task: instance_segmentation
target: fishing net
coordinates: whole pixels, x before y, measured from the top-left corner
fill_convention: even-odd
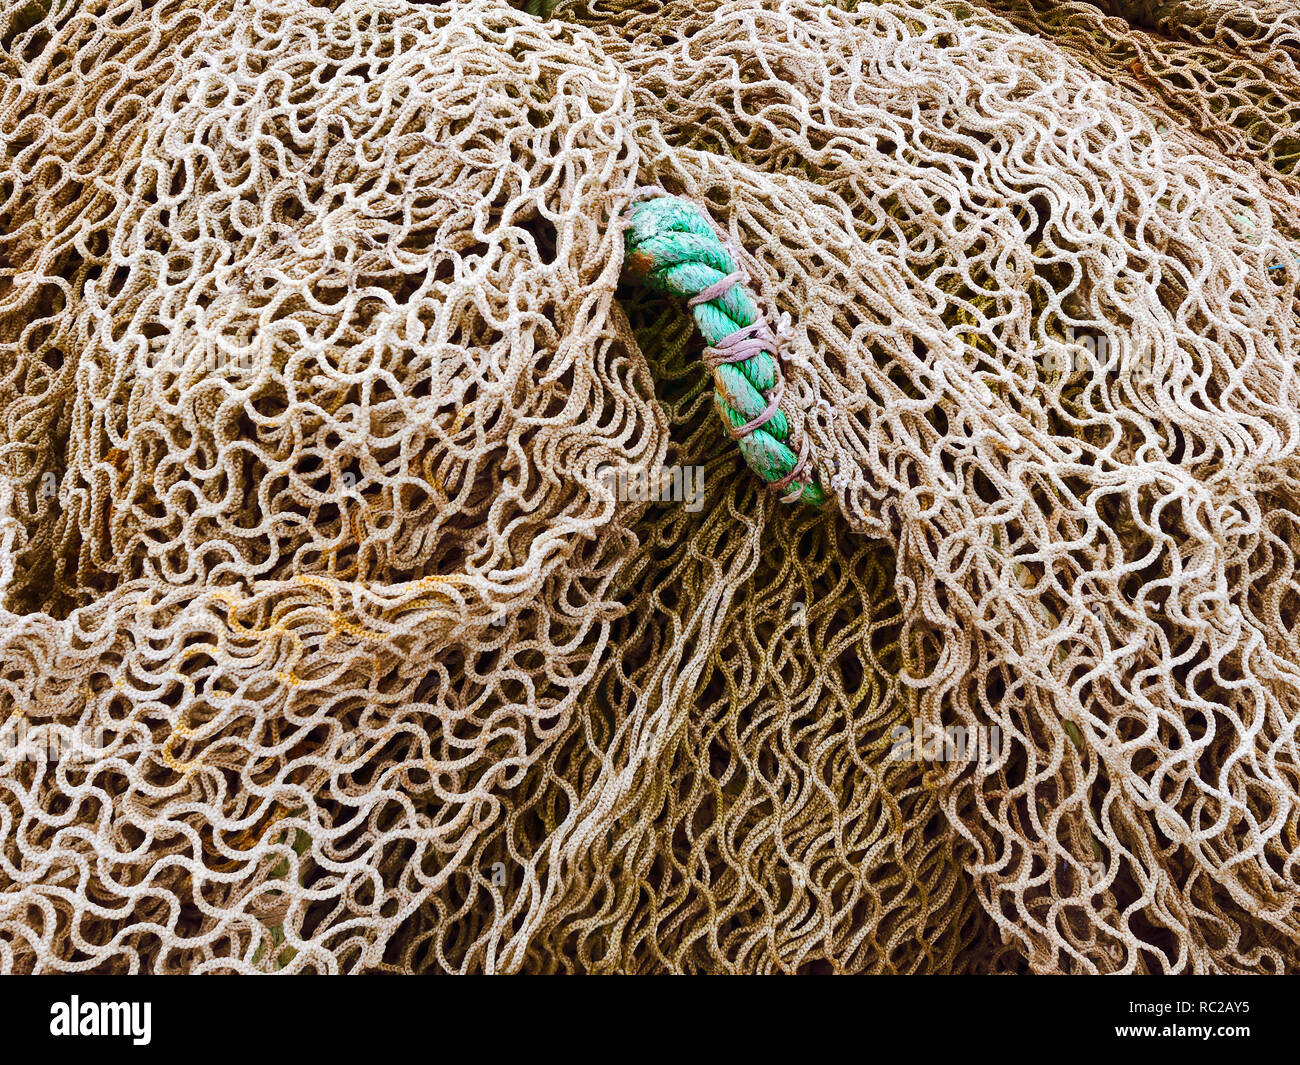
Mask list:
[[[1296,317],[1295,20],[1279,6],[1053,4],[1036,0],[828,5],[802,0],[411,4],[393,0],[29,0],[0,15],[0,716],[0,964],[6,971],[1271,972],[1300,968],[1300,836]],[[792,507],[764,488],[720,423],[690,317],[624,271],[625,210],[647,186],[684,198],[712,217],[783,339],[782,415],[810,455],[828,504]],[[609,491],[608,469],[698,471],[690,498]],[[899,755],[916,736],[980,736],[981,758]]]
[[[1274,209],[1287,214],[1300,188],[1300,140],[1294,132],[1298,119],[1300,24],[1291,5],[1254,3],[1250,6],[1222,3],[1143,5],[1113,2],[1102,5],[1044,0],[981,0],[982,5],[1007,18],[1014,26],[1049,39],[1092,72],[1113,81],[1144,104],[1204,136],[1243,167],[1263,175]]]

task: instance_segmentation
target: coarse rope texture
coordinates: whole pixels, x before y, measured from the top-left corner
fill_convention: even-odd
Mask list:
[[[778,406],[783,383],[775,351],[779,345],[763,315],[743,284],[743,275],[729,251],[721,244],[708,219],[695,206],[672,196],[658,196],[633,204],[626,213],[625,269],[654,289],[685,297],[706,344],[705,357],[710,362],[715,386],[715,403],[729,433],[736,439],[747,462],[771,485],[788,493],[782,499],[820,506],[827,498],[814,476],[806,476],[809,464],[806,448],[800,454],[791,449],[789,424]]]
[[[539,17],[503,0],[32,0],[0,9],[0,732],[0,794],[0,970],[26,972],[1279,972],[1300,970],[1300,413],[1297,357],[1296,16],[1279,4],[1090,5],[1012,0],[819,4],[810,0],[560,0]],[[826,506],[784,507],[730,441],[692,319],[629,274],[622,220],[647,186],[701,207],[769,320],[783,322],[781,418],[815,459]],[[611,498],[600,472],[699,467],[701,500]],[[988,760],[896,758],[898,737],[941,729],[1002,737]]]

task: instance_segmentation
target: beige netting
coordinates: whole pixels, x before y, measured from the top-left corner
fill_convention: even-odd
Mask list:
[[[1046,37],[1094,73],[1112,80],[1134,94],[1145,104],[1205,136],[1239,163],[1265,177],[1274,208],[1288,215],[1300,188],[1300,139],[1295,130],[1300,117],[1300,20],[1292,4],[1255,4],[1251,7],[1216,0],[1194,4],[1161,5],[1162,18],[1157,23],[1145,5],[1111,2],[1103,7],[1136,20],[1136,25],[1105,13],[1092,3],[1048,0],[980,0],[981,5],[1008,18],[1015,26]]]
[[[395,0],[30,0],[0,15],[0,710],[10,733],[0,774],[0,967],[22,971],[1275,971],[1300,968],[1300,700],[1296,240],[1294,18],[1202,2],[1108,11],[1029,0],[829,5],[803,0],[560,2],[543,19],[497,0],[419,6]],[[643,184],[705,203],[794,337],[783,409],[809,443],[833,500],[823,513],[787,508],[763,490],[720,429],[687,317],[621,278],[619,213]],[[601,471],[704,466],[700,504],[611,499]],[[943,727],[1003,737],[989,760],[898,761],[895,737]]]

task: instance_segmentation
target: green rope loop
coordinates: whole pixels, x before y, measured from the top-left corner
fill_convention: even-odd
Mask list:
[[[776,347],[758,306],[748,289],[737,278],[739,267],[708,219],[691,202],[665,195],[635,202],[624,214],[627,221],[625,271],[653,289],[689,299],[696,324],[715,358],[712,367],[715,405],[725,425],[731,430],[747,463],[767,482],[783,489],[783,497],[821,507],[827,498],[810,465],[791,447],[790,428],[784,413],[774,407],[774,392],[780,380],[778,362],[770,348]],[[746,357],[724,362],[728,346],[738,354],[753,351]]]

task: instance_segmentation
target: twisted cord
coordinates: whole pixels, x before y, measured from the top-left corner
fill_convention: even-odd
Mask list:
[[[805,439],[795,451],[788,422],[779,405],[784,386],[778,364],[781,347],[746,285],[749,280],[706,216],[694,204],[668,194],[635,200],[625,213],[626,271],[654,289],[685,298],[705,342],[704,361],[713,374],[715,405],[730,436],[736,440],[746,462],[787,502],[801,501],[820,507],[827,498],[811,465]]]

